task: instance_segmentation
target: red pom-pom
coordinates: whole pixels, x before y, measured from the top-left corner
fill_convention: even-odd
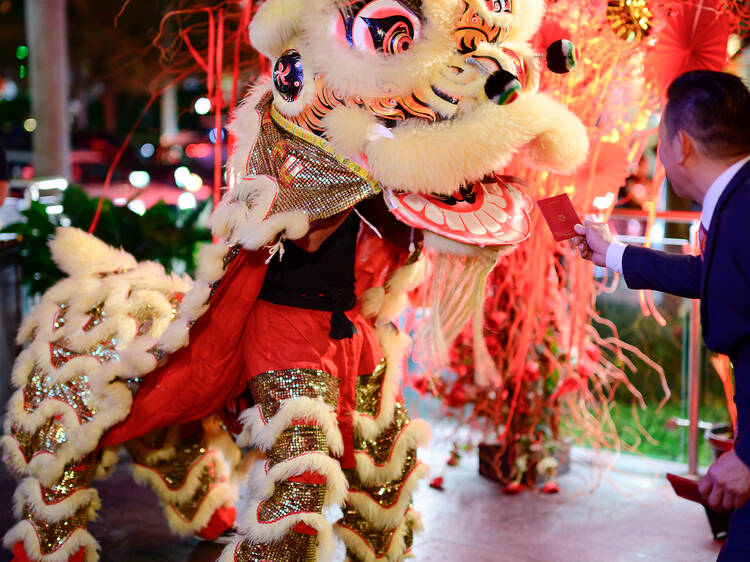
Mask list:
[[[441,490],[443,490],[443,478],[439,476],[434,478],[430,481],[430,487]]]

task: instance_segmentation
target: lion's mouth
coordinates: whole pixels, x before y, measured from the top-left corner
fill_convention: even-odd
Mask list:
[[[532,200],[513,184],[519,185],[520,180],[506,176],[492,175],[481,180],[461,187],[449,196],[440,196],[385,190],[385,199],[392,213],[401,221],[413,227],[428,230],[455,241],[477,246],[493,246],[517,244],[529,237],[531,224],[529,214],[532,208]]]

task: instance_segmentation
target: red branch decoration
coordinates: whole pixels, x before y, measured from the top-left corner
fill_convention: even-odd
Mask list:
[[[214,155],[213,201],[216,206],[221,198],[222,176],[222,141],[220,132],[224,120],[236,106],[241,77],[245,76],[250,81],[258,77],[263,64],[257,52],[249,45],[248,26],[257,4],[250,0],[197,1],[193,0],[180,0],[173,11],[168,12],[162,19],[158,33],[152,42],[152,47],[158,51],[163,71],[150,85],[152,95],[142,114],[141,119],[168,86],[179,83],[189,76],[205,76],[207,96],[211,101],[214,114],[214,124],[217,131]],[[139,124],[140,118],[134,125],[115,159],[111,163],[97,211],[89,229],[91,233],[95,232],[99,219],[102,204],[109,187],[112,173],[121,155]],[[226,89],[224,79],[225,71],[224,56],[224,44],[233,44],[231,76],[231,86]],[[128,7],[128,2],[124,2],[121,12]],[[230,150],[232,141],[231,137],[228,141]]]

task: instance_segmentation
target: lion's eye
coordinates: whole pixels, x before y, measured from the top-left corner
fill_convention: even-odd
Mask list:
[[[407,51],[420,36],[421,30],[421,22],[418,16],[397,0],[375,0],[354,2],[341,11],[335,27],[335,33],[339,38],[355,48],[367,51],[388,54],[397,54]]]
[[[507,12],[507,13],[512,12],[512,0],[485,0],[486,6],[490,12],[500,13]]]

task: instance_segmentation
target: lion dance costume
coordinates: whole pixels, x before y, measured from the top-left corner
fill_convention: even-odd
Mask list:
[[[229,188],[211,220],[218,243],[202,249],[196,280],[166,275],[160,265],[141,263],[79,231],[62,228],[52,243],[53,256],[68,277],[47,292],[23,323],[18,339],[26,345],[12,370],[16,392],[10,401],[3,444],[7,463],[20,480],[14,499],[18,522],[4,537],[19,561],[97,560],[98,545],[86,528],[100,505],[91,480],[113,468],[122,445],[133,458],[133,477],[156,490],[172,531],[212,538],[234,524],[238,487],[248,478],[236,443],[262,450],[266,456],[249,477],[248,500],[236,518],[240,534],[224,551],[220,560],[318,560],[332,557],[335,532],[345,542],[350,560],[400,560],[408,556],[419,519],[411,495],[428,470],[415,456],[430,434],[425,422],[409,420],[398,389],[408,339],[395,325],[410,292],[422,281],[426,253],[433,257],[432,326],[423,333],[437,355],[480,306],[483,283],[499,254],[528,237],[530,202],[516,183],[498,172],[521,149],[533,164],[567,172],[586,158],[586,131],[576,117],[537,89],[541,65],[529,42],[543,16],[542,0],[267,0],[260,8],[250,28],[252,43],[274,63],[272,79],[255,87],[233,116],[234,150],[228,166]],[[323,515],[324,508],[339,505],[344,516],[332,526]]]

